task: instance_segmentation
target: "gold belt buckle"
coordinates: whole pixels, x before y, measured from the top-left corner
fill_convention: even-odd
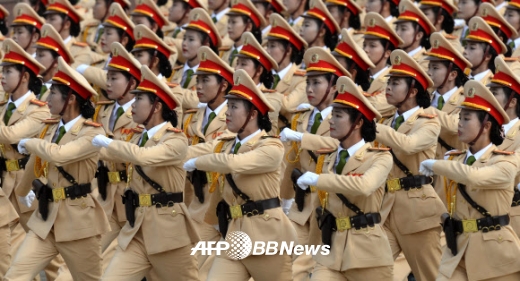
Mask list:
[[[148,207],[152,205],[151,195],[149,194],[139,194],[139,205],[142,207]]]
[[[242,213],[241,205],[233,205],[235,206],[230,206],[230,209],[231,217],[234,219],[242,217],[243,214]]]
[[[20,166],[19,165],[18,160],[12,159],[10,159],[5,161],[6,166],[6,170],[10,172],[12,171],[16,171],[20,170]]]
[[[351,227],[350,217],[344,217],[340,218],[336,218],[336,223],[337,231],[344,231],[350,229]]]
[[[120,176],[119,172],[108,172],[108,174],[109,182],[113,184],[121,182]]]
[[[63,187],[59,188],[52,189],[53,196],[54,202],[58,202],[60,200],[65,200],[66,198],[65,192]]]
[[[463,232],[478,232],[478,228],[476,219],[472,219],[468,220],[462,220]]]
[[[388,192],[393,193],[401,189],[400,179],[398,178],[393,178],[395,179],[390,179],[386,181]]]

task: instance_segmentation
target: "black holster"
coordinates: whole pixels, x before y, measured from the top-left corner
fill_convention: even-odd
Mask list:
[[[135,220],[135,210],[136,208],[135,201],[138,200],[137,195],[133,190],[129,189],[127,189],[122,197],[122,201],[125,206],[125,211],[127,220],[132,228],[133,226],[134,228]]]
[[[310,192],[310,187],[306,190],[301,189],[297,184],[297,181],[299,177],[303,174],[299,169],[295,168],[292,172],[291,175],[291,179],[293,183],[293,187],[295,191],[295,202],[297,206],[297,208],[300,212],[303,210],[304,206],[305,195]]]
[[[451,251],[454,256],[457,255],[457,234],[455,228],[453,219],[448,213],[444,213],[441,217],[442,224],[446,239],[447,246]]]
[[[107,167],[100,161],[96,175],[98,185],[98,189],[101,196],[103,200],[106,200],[107,196],[107,187],[109,179],[108,178],[108,173],[109,171]]]
[[[194,188],[194,193],[195,195],[198,199],[200,203],[204,203],[204,186],[208,183],[206,173],[205,171],[195,170],[194,170],[189,178]]]
[[[39,201],[38,207],[40,215],[41,215],[43,220],[46,221],[48,216],[48,212],[49,210],[48,206],[53,197],[52,193],[52,189],[47,185],[43,184],[40,179],[36,179],[32,181],[33,191]]]
[[[334,215],[327,210],[321,206],[316,209],[316,216],[318,224],[318,226],[322,233],[322,244],[327,245],[331,246],[332,238],[332,233],[337,230],[336,227],[336,219]]]
[[[229,204],[226,203],[224,199],[218,203],[216,210],[216,214],[218,218],[218,223],[220,231],[221,234],[223,238],[225,238],[228,230],[229,221],[231,218],[230,209]]]

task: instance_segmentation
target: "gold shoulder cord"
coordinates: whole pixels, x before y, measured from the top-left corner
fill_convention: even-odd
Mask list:
[[[299,146],[299,142],[294,141],[292,142],[291,143],[291,147],[287,153],[285,157],[286,157],[287,162],[292,164],[298,162],[300,158],[299,156],[301,151],[300,147]],[[296,130],[297,124],[297,120],[298,120],[301,114],[302,113],[297,113],[293,118],[291,121],[291,130],[297,131]],[[292,160],[289,159],[289,155],[294,151],[295,158]]]
[[[130,183],[132,178],[133,172],[133,165],[131,163],[127,163],[127,179],[126,188],[130,188]]]
[[[383,117],[376,123],[382,124],[386,119],[387,118]],[[376,141],[374,139],[374,147],[380,147],[380,144]]]
[[[47,165],[48,165],[47,161],[44,161],[42,164],[42,160],[40,157],[36,156],[35,160],[34,171],[35,176],[38,178],[44,175],[44,177],[47,177]],[[50,124],[47,124],[42,131],[39,136],[39,139],[43,139],[45,136],[50,126]]]
[[[322,208],[326,209],[328,202],[328,192],[321,190],[317,190],[319,199],[321,204]],[[326,156],[326,154],[321,154],[318,158],[316,166],[316,171],[315,169],[316,174],[321,174],[324,163],[324,160]],[[316,190],[316,186],[310,186],[311,192],[312,192]]]
[[[456,194],[458,186],[456,182],[450,179],[448,184],[448,180],[445,176],[444,178],[444,186],[447,205],[450,216],[453,216],[454,210],[455,212]],[[448,159],[449,160],[453,160],[453,159],[455,155],[450,155]]]
[[[93,122],[97,122],[98,117],[100,110],[103,105],[98,105],[95,107],[95,111],[94,114],[92,118]]]
[[[208,182],[210,186],[209,192],[212,193],[214,192],[216,188],[218,183],[221,182],[220,191],[222,192],[224,180],[224,175],[216,172],[208,172],[206,174],[208,178]],[[216,146],[213,152],[216,153],[221,153],[223,147],[226,142],[225,140],[221,140]]]
[[[185,122],[183,125],[183,129],[184,133],[188,139],[191,138],[191,137],[188,132],[188,128],[194,114],[195,113],[190,113]],[[197,139],[197,144],[198,142],[198,137]],[[191,144],[194,145],[193,143]],[[191,141],[193,142],[193,140]]]

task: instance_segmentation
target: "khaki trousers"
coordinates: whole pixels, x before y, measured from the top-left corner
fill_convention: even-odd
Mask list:
[[[391,215],[387,219],[384,225],[384,228],[388,237],[393,255],[395,261],[402,251],[408,262],[417,281],[429,281],[434,280],[438,274],[438,270],[442,254],[440,240],[441,227],[440,225],[427,230],[411,234],[404,235],[400,233]]]
[[[306,281],[310,280],[310,275],[313,271],[314,267],[316,263],[313,259],[311,255],[302,254],[302,255],[297,256],[292,265],[293,279],[295,281]],[[303,245],[308,245],[310,238],[310,222],[308,221],[303,225],[291,221],[293,226],[296,231],[298,240],[298,244]]]
[[[11,263],[12,256],[11,253],[11,229],[10,225],[6,225],[1,227],[0,228],[0,277],[2,277],[3,278],[7,271]]]
[[[30,280],[42,270],[60,253],[71,272],[73,279],[85,281],[92,280],[99,280],[101,273],[101,254],[100,235],[74,241],[60,242],[56,242],[53,230],[49,233],[46,239],[41,239],[33,232],[29,230],[23,243],[19,249],[10,268],[3,281],[14,280]]]
[[[330,269],[323,265],[317,263],[312,275],[311,281],[365,281],[369,280],[386,281],[393,281],[393,271],[392,266],[386,266],[370,268],[364,268],[350,269],[342,272]]]
[[[207,281],[248,281],[251,277],[255,281],[288,281],[293,280],[291,266],[292,257],[288,255],[269,255],[271,256],[261,255],[256,256],[252,255],[242,260],[230,260],[224,257],[217,256],[214,261],[208,276]]]
[[[199,235],[201,241],[216,241],[216,242],[220,241],[221,237],[220,233],[212,226],[206,223],[202,222],[193,221]],[[198,275],[200,281],[206,281],[209,272],[214,261],[216,256],[215,254],[207,255],[202,255],[198,251],[196,256],[198,264]]]
[[[441,273],[439,273],[439,275],[436,280],[437,281],[467,281],[469,280],[467,275],[466,268],[459,263],[459,264],[456,268],[451,278],[449,278]],[[520,280],[520,271],[515,273],[500,277],[482,280],[483,281],[516,281]]]

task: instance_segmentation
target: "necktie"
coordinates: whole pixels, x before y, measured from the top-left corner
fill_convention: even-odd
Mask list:
[[[209,116],[209,118],[207,124],[205,125],[203,133],[205,134],[209,126],[209,125],[213,120],[216,116],[217,115],[213,112],[211,112]]]
[[[444,105],[444,101],[443,96],[440,96],[438,99],[437,109],[442,110],[442,109]]]
[[[44,83],[41,88],[40,93],[38,99],[41,100],[41,99],[46,91],[47,91],[47,87]]]
[[[217,21],[218,21],[216,16],[214,15],[213,14],[212,19],[213,23],[217,23]]]
[[[280,80],[280,76],[278,74],[274,74],[276,75],[273,75],[274,80],[273,84],[272,89],[275,89],[277,86]]]
[[[394,126],[394,129],[397,131],[400,126],[404,121],[404,117],[401,115],[400,115],[396,118]]]
[[[16,107],[16,106],[13,101],[8,104],[8,107],[4,116],[4,121],[5,125],[8,125],[8,123],[13,113],[13,111]]]
[[[374,80],[373,76],[370,76],[369,81],[370,85]]]
[[[116,112],[116,118],[114,122],[113,126],[114,128],[116,124],[121,115],[125,112],[124,111],[123,107],[119,107]]]
[[[55,143],[58,144],[66,132],[66,130],[64,126],[60,126],[59,131],[58,137],[56,139]]]
[[[146,131],[142,137],[141,142],[139,146],[142,147],[145,145],[148,139],[148,135]]]
[[[336,174],[341,174],[342,171],[346,163],[346,161],[349,156],[349,154],[347,150],[342,150],[340,153],[339,157],[340,157],[338,164],[336,166]]]
[[[238,50],[235,48],[234,48],[229,58],[229,65],[231,66],[235,57],[238,53]]]
[[[186,72],[186,76],[182,87],[186,89],[187,88],[188,88],[190,82],[193,74],[195,72],[191,69],[188,69]]]
[[[516,42],[512,41],[508,43],[509,47],[513,50],[515,49],[515,43]]]
[[[311,133],[314,134],[315,134],[317,130],[321,123],[321,113],[319,112],[317,113],[316,113],[314,118],[314,122],[311,128]]]
[[[234,150],[233,154],[237,154],[238,151],[241,146],[241,142],[239,142],[235,144]]]
[[[180,33],[181,29],[179,26],[174,32],[172,37],[175,38],[176,38],[179,33]]]
[[[100,27],[99,29],[98,27],[98,30],[96,34],[95,41],[97,43],[99,43],[101,37],[104,31],[104,27]]]
[[[470,166],[474,164],[473,163],[477,160],[476,159],[473,155],[469,157],[466,159],[466,164]]]

